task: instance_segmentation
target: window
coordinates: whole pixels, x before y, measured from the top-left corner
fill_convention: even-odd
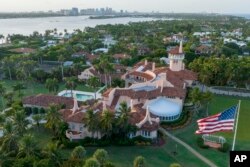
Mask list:
[[[81,131],[83,131],[83,127],[81,125],[80,130]]]
[[[75,129],[75,125],[73,123],[71,126],[72,131],[73,130]]]
[[[142,131],[142,135],[146,137],[150,137],[150,131]]]

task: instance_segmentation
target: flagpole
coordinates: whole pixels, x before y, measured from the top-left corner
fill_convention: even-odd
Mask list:
[[[233,143],[232,147],[232,151],[234,151],[235,147],[235,143],[237,134],[238,123],[240,108],[241,100],[239,100],[239,103],[237,109],[238,109],[236,118],[236,122],[234,134]]]

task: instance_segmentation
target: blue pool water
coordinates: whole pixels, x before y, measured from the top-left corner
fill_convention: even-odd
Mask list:
[[[84,101],[92,99],[94,99],[94,97],[90,95],[80,94],[76,94],[76,97],[78,101]],[[72,94],[69,92],[66,93],[61,96],[66,97],[72,97]]]

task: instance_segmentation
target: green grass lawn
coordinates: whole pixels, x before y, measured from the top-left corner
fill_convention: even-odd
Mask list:
[[[183,166],[188,167],[206,167],[206,165],[194,156],[188,152],[185,148],[180,145],[176,147],[176,143],[172,140],[166,138],[166,144],[162,146],[135,146],[117,147],[119,146],[101,147],[108,151],[110,159],[117,167],[133,167],[133,161],[135,157],[141,155],[145,158],[147,163],[147,167],[168,167],[171,163],[175,163],[175,162],[179,163]],[[49,131],[43,128],[38,129],[34,128],[28,131],[28,133],[32,134],[38,142],[38,147],[43,148],[51,141],[52,135]],[[87,157],[91,157],[98,148],[94,147],[86,147]],[[61,153],[64,158],[68,158],[73,149],[61,149]],[[177,151],[177,155],[173,155],[173,151]]]
[[[24,97],[27,96],[41,94],[53,94],[49,92],[48,89],[45,88],[44,84],[39,83],[27,84],[25,81],[24,83],[26,89],[22,90],[23,95]],[[13,86],[18,83],[20,82],[15,80],[12,81],[8,80],[7,80],[0,81],[2,84],[3,82],[4,87],[6,87],[7,91],[13,91]],[[93,92],[95,90],[92,88],[87,86],[82,84],[83,85],[77,85],[76,91],[77,90],[89,92]],[[64,83],[60,83],[59,88],[59,92],[66,89]],[[2,104],[0,100],[0,109],[2,109]],[[15,99],[18,99],[20,97],[15,97]]]
[[[194,134],[198,127],[196,122],[197,118],[198,120],[197,115],[195,119],[188,127],[178,130],[172,131],[172,133],[190,145],[206,157],[211,160],[216,164],[221,167],[225,167],[228,166],[229,158],[229,153],[223,153],[218,151],[214,149],[202,149],[197,146],[196,141],[197,135]],[[250,134],[248,128],[250,125],[250,120],[249,122],[250,114],[249,108],[250,106],[250,100],[248,99],[242,99],[239,120],[237,137],[235,149],[238,150],[250,150]],[[213,100],[212,101],[209,106],[209,113],[210,115],[218,113],[238,103],[239,98],[230,97],[222,96],[214,96]],[[221,132],[214,135],[220,135],[224,137],[225,137],[229,144],[232,144],[233,136],[233,132]]]

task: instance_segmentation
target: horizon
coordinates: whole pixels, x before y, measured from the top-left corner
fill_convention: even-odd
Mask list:
[[[104,8],[109,7],[116,11],[125,10],[132,12],[136,11],[139,12],[145,12],[176,13],[202,13],[235,14],[250,14],[248,7],[250,6],[250,1],[240,0],[223,0],[219,1],[215,0],[203,0],[201,4],[199,0],[191,0],[187,1],[179,0],[174,1],[168,0],[159,0],[151,1],[135,0],[137,1],[129,0],[123,0],[118,2],[114,0],[92,0],[90,3],[85,0],[71,0],[70,2],[67,0],[35,0],[0,0],[1,5],[0,8],[0,13],[9,13],[32,12],[46,12],[51,10],[54,11],[58,11],[62,9],[70,9],[73,7],[77,7],[78,9],[95,8]],[[143,2],[143,6],[141,5]],[[12,5],[17,4],[19,5]]]

